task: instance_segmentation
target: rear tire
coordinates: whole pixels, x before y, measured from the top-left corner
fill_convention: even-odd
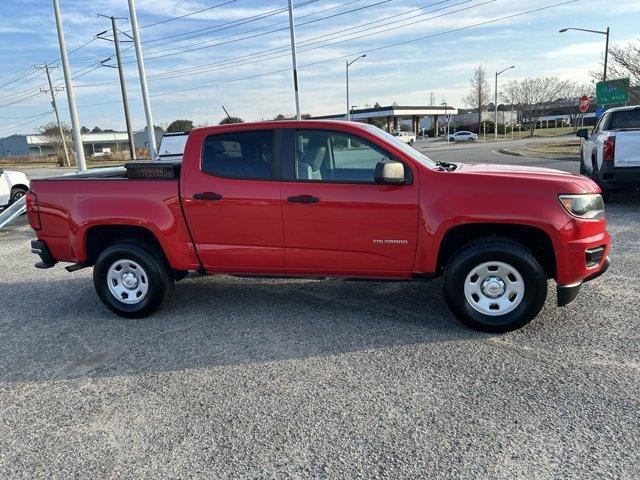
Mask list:
[[[150,315],[156,311],[170,293],[173,287],[173,279],[172,272],[162,254],[152,247],[137,245],[133,241],[116,243],[104,250],[99,256],[94,266],[93,275],[94,287],[100,299],[105,306],[114,313],[125,318],[141,318]]]
[[[454,255],[445,268],[444,279],[444,295],[447,305],[453,314],[464,324],[474,329],[485,332],[500,333],[515,330],[525,325],[535,318],[544,305],[547,294],[547,276],[535,256],[524,246],[509,239],[497,237],[489,237],[471,242]]]
[[[409,145],[412,146],[414,145],[414,140],[411,139],[409,142]]]

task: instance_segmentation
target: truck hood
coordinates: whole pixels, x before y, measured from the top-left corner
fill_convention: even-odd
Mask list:
[[[581,175],[566,172],[554,169],[538,167],[533,167],[513,165],[491,164],[458,164],[458,168],[454,171],[463,174],[487,176],[495,178],[504,178],[529,180],[534,181],[538,180],[561,185],[573,184],[578,188],[580,192],[589,193],[596,193],[600,191],[599,187],[590,179]]]

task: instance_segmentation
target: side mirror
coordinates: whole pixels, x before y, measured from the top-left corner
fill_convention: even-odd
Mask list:
[[[405,184],[405,177],[404,166],[401,162],[391,161],[381,161],[376,164],[375,173],[375,182],[382,184]]]
[[[577,129],[576,136],[582,138],[586,140],[588,137],[589,136],[588,129],[583,128],[578,130]]]

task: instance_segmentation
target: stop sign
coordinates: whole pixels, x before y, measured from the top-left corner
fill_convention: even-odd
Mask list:
[[[589,108],[589,97],[586,95],[584,95],[580,98],[579,103],[579,108],[580,112],[585,113]]]

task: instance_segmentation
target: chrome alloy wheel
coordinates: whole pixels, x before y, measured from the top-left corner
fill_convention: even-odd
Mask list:
[[[149,287],[147,274],[139,264],[131,260],[121,259],[113,263],[109,268],[107,274],[107,285],[112,295],[121,302],[132,305],[137,304],[144,300],[148,292]]]
[[[512,266],[505,262],[485,262],[473,268],[466,278],[464,284],[464,291],[467,302],[477,311],[485,315],[494,316],[505,315],[518,307],[524,298],[525,287],[523,279],[519,272]]]

